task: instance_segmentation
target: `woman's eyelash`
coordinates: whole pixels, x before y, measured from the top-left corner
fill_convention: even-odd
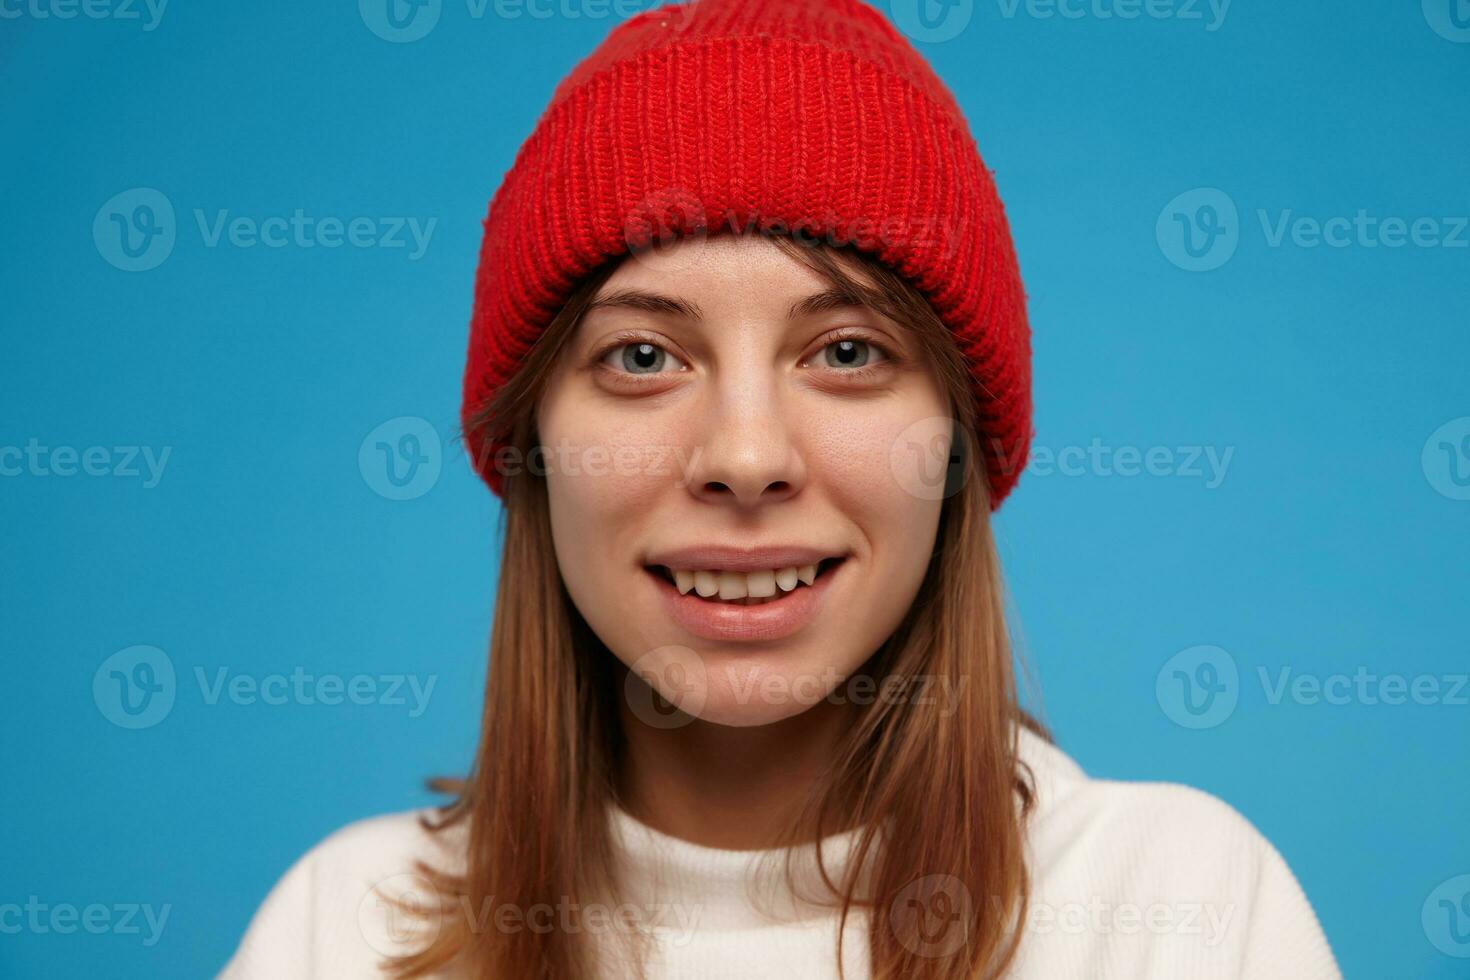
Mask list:
[[[682,360],[668,349],[667,345],[654,338],[636,334],[619,334],[613,336],[609,341],[600,347],[592,357],[593,365],[602,367],[622,378],[633,378],[654,377],[671,372],[660,371],[649,374],[639,374],[610,367],[605,363],[610,353],[632,345],[648,345],[663,351],[666,356],[682,364]]]
[[[802,362],[807,363],[817,361],[830,346],[843,341],[856,341],[867,345],[880,353],[880,359],[876,362],[853,367],[833,367],[824,363],[820,365],[834,374],[848,380],[867,380],[900,364],[903,360],[888,344],[875,339],[866,332],[856,328],[840,328],[822,339],[815,354]]]
[[[804,364],[816,361],[831,345],[845,341],[856,341],[867,345],[881,354],[881,360],[876,364],[866,364],[854,367],[831,368],[834,372],[845,375],[862,377],[877,371],[886,365],[898,364],[902,359],[888,344],[878,341],[860,330],[852,328],[842,328],[822,338],[814,354],[802,360]],[[629,346],[646,344],[662,350],[669,357],[682,363],[681,359],[670,351],[667,345],[656,338],[634,333],[616,334],[597,349],[592,358],[594,365],[603,367],[615,374],[626,378],[657,377],[668,372],[655,372],[648,374],[639,374],[610,367],[605,363],[612,352]]]

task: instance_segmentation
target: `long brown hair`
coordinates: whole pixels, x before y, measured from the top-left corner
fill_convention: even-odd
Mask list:
[[[813,842],[840,828],[859,827],[848,873],[828,883],[844,929],[855,906],[869,909],[871,976],[876,980],[968,980],[1002,974],[1015,956],[1028,895],[1022,831],[1033,800],[1031,778],[1018,756],[1018,723],[1046,734],[1018,705],[985,473],[978,452],[974,401],[963,355],[923,295],[901,275],[854,249],[772,235],[771,240],[843,291],[911,329],[937,371],[956,419],[950,478],[930,565],[907,617],[861,670],[900,685],[928,678],[957,684],[964,695],[951,712],[916,699],[878,698],[865,707],[786,835],[785,843]],[[457,796],[430,829],[466,828],[465,865],[457,871],[419,866],[437,893],[440,917],[427,948],[392,962],[399,977],[421,977],[442,970],[479,978],[590,978],[596,974],[595,950],[580,930],[496,930],[462,912],[493,904],[524,908],[616,893],[615,851],[606,810],[615,801],[624,744],[618,707],[620,665],[583,620],[563,587],[552,544],[546,481],[528,461],[536,445],[535,408],[554,364],[593,296],[618,265],[615,259],[586,277],[538,341],[518,373],[468,425],[492,432],[513,450],[503,481],[503,548],[479,747],[471,775],[453,786]],[[937,952],[914,909],[940,896],[964,940]],[[841,968],[841,932],[835,954]]]

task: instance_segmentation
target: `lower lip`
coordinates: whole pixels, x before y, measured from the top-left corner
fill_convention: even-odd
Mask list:
[[[828,567],[809,586],[803,585],[759,605],[746,605],[699,598],[696,593],[681,594],[662,572],[644,570],[653,580],[673,619],[688,632],[706,639],[753,642],[779,640],[796,633],[815,618],[834,579],[849,562],[845,560]]]

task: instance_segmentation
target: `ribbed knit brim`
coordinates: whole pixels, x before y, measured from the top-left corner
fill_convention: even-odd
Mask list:
[[[716,231],[723,227],[804,230],[804,235],[851,242],[914,282],[954,335],[970,366],[993,507],[1009,493],[1026,459],[1030,436],[1030,345],[1021,280],[1002,204],[953,95],[885,17],[863,0],[695,0],[649,10],[619,25],[560,85],[492,200],[484,226],[461,410],[466,424],[510,377],[582,276],[658,234]],[[477,470],[498,495],[501,485],[493,445],[471,434],[467,446]]]

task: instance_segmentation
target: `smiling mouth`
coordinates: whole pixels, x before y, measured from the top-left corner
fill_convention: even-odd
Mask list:
[[[679,593],[717,604],[741,606],[755,606],[778,602],[794,593],[810,588],[846,559],[842,557],[829,557],[812,564],[751,571],[739,571],[712,569],[675,569],[659,564],[643,566],[650,574],[672,585]]]

